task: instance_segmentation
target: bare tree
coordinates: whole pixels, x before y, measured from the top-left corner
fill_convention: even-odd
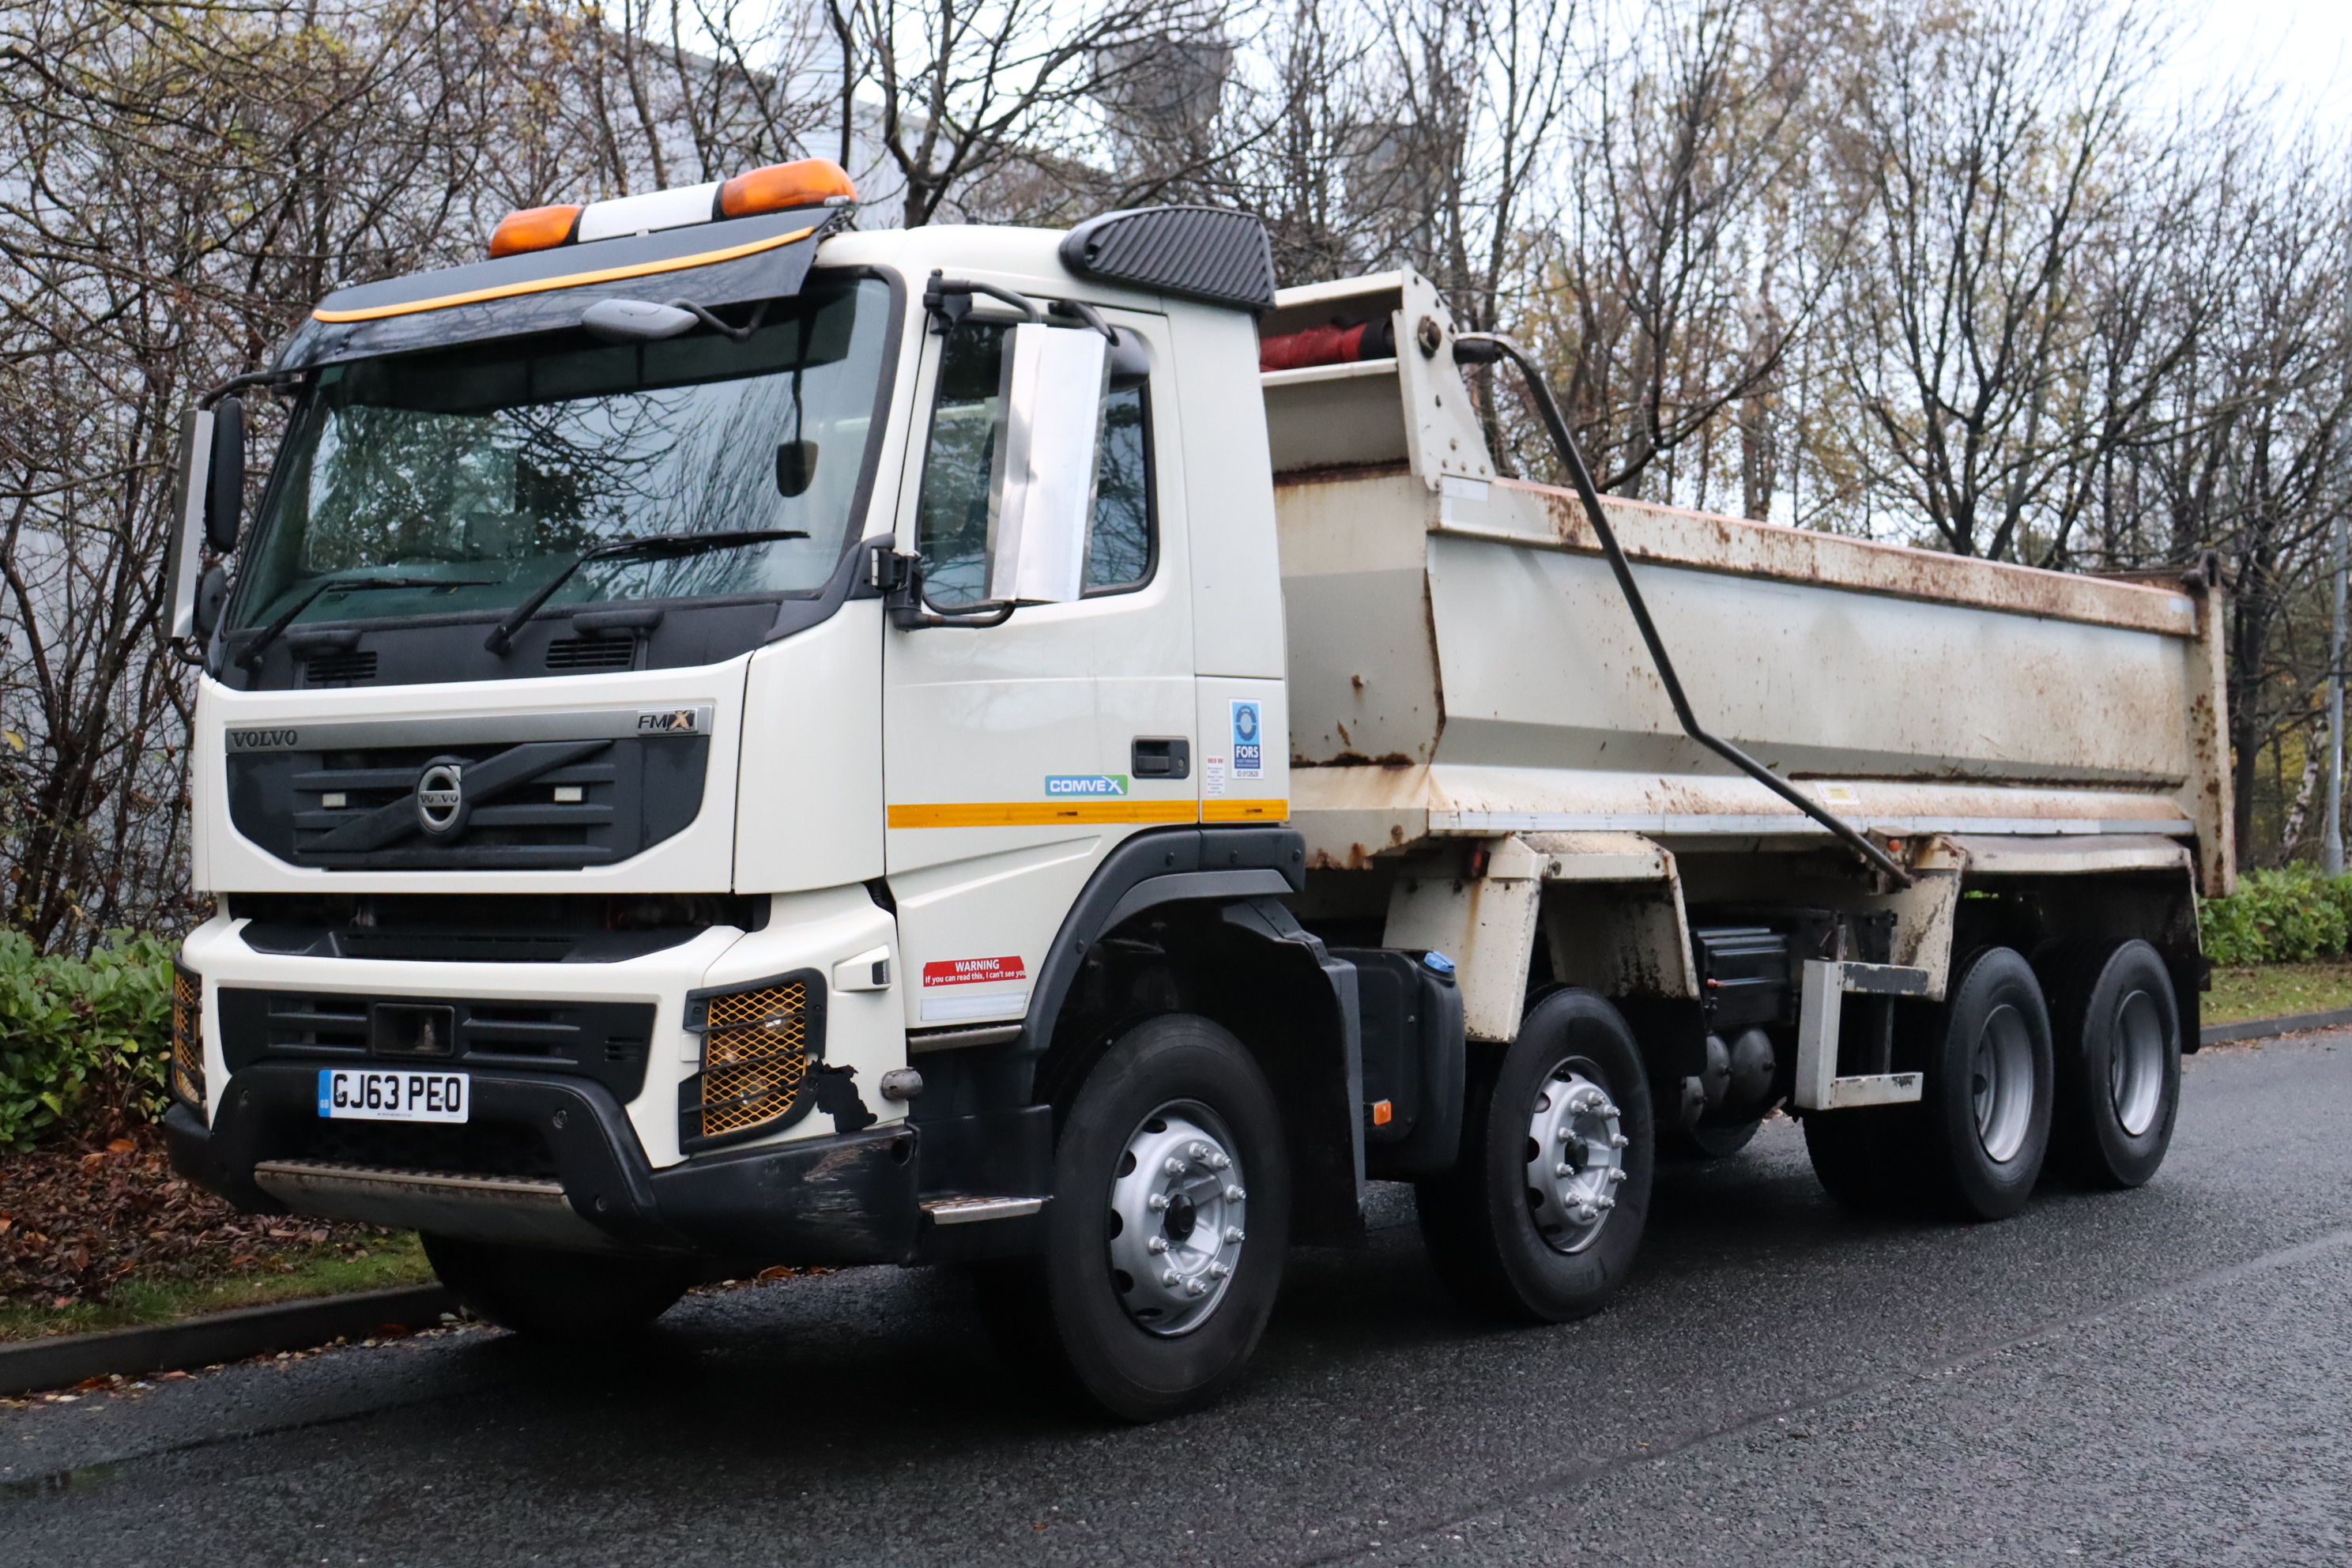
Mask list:
[[[878,94],[876,136],[901,184],[902,221],[909,227],[932,222],[964,192],[1010,187],[1036,201],[1042,173],[1045,190],[1083,173],[1087,156],[1106,149],[1102,105],[1134,99],[1171,47],[1220,48],[1224,43],[1223,14],[1209,7],[1171,7],[1140,0],[1114,0],[1076,14],[1041,0],[985,0],[967,6],[951,0],[827,0],[834,31],[858,73]]]

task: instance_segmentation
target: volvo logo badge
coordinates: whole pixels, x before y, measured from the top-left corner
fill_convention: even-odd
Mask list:
[[[415,792],[415,809],[420,826],[426,835],[440,838],[451,836],[462,829],[468,813],[463,787],[462,763],[456,760],[437,760],[428,764],[420,775]]]

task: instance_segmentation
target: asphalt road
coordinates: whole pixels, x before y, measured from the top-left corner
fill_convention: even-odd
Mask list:
[[[1144,1429],[1094,1426],[1039,1405],[972,1325],[952,1275],[867,1269],[690,1299],[627,1365],[563,1362],[482,1329],[226,1370],[133,1394],[0,1410],[0,1563],[136,1564],[1095,1562],[1672,1563],[2352,1563],[2352,1031],[2193,1058],[2171,1161],[2149,1188],[2121,1196],[2046,1190],[2019,1220],[1975,1228],[1863,1222],[1828,1205],[1784,1121],[1738,1161],[1665,1176],[1643,1268],[1608,1313],[1567,1328],[1496,1330],[1454,1308],[1438,1288],[1396,1191],[1368,1252],[1296,1254],[1279,1313],[1245,1385],[1216,1410]]]

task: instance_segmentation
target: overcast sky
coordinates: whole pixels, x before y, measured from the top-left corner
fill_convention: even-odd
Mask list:
[[[2352,123],[2352,0],[2182,0],[2183,13],[2199,16],[2177,64],[2189,85],[2246,76],[2274,83],[2319,110],[2322,118],[2341,127]]]

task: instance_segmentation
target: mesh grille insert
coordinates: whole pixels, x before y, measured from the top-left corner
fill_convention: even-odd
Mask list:
[[[781,1118],[793,1110],[811,1065],[807,984],[797,982],[710,999],[702,1080],[701,1136],[711,1137],[743,1131]]]
[[[173,969],[170,1019],[170,1034],[175,1089],[181,1098],[200,1108],[204,1100],[204,1068],[201,1026],[202,1009],[202,983],[200,977],[175,964]]]

